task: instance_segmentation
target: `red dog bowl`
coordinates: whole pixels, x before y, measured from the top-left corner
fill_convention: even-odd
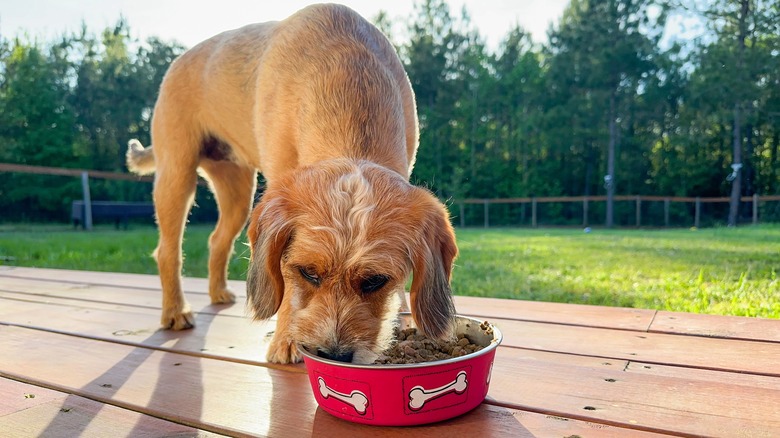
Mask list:
[[[482,402],[487,394],[496,348],[502,340],[501,332],[491,324],[492,334],[488,334],[480,328],[481,321],[463,316],[456,316],[456,333],[466,335],[474,343],[485,347],[479,351],[455,358],[414,364],[398,364],[366,365],[338,362],[318,357],[299,347],[304,359],[316,401],[322,409],[337,417],[354,422],[377,425],[395,426],[431,423],[451,418],[472,410]],[[413,323],[410,314],[404,312],[401,316],[401,329],[410,327]]]

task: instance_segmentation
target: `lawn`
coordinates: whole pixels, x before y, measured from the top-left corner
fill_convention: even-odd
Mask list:
[[[594,230],[590,233],[569,229],[461,229],[457,231],[460,254],[453,272],[453,289],[456,294],[545,301],[552,301],[707,313],[780,318],[780,286],[776,273],[780,265],[780,224],[693,230]],[[152,226],[133,225],[129,231],[117,231],[110,227],[99,227],[93,232],[74,231],[66,226],[0,226],[0,264],[23,266],[156,274],[156,266],[150,255],[156,243],[156,231]],[[208,226],[195,225],[188,228],[185,238],[185,276],[206,277]],[[237,243],[230,269],[231,279],[244,279],[249,252],[243,235]]]

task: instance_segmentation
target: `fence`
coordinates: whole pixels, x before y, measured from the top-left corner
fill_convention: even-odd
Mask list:
[[[577,197],[538,197],[454,200],[450,206],[455,223],[462,227],[473,226],[489,227],[494,226],[591,226],[605,223],[606,196],[581,196]],[[726,223],[729,199],[724,197],[615,196],[615,226],[650,227],[700,227]],[[124,173],[0,163],[0,172],[79,177],[81,181],[81,196],[75,194],[67,201],[83,199],[86,206],[90,204],[90,178],[136,182],[152,182],[153,178]],[[780,195],[755,195],[741,197],[740,222],[757,224],[759,222],[780,221]],[[213,199],[206,190],[200,197],[211,204]],[[211,219],[216,212],[209,212],[205,217]],[[200,179],[199,184],[201,188],[207,185]]]
[[[89,230],[92,226],[92,198],[97,188],[98,198],[107,198],[112,201],[140,201],[151,202],[151,190],[118,190],[116,184],[121,185],[126,189],[130,187],[136,187],[138,182],[149,183],[154,181],[153,177],[147,176],[138,176],[134,174],[81,169],[63,168],[4,163],[0,163],[0,175],[7,173],[9,178],[14,174],[41,175],[33,180],[13,181],[14,184],[25,184],[29,186],[45,188],[46,192],[57,191],[56,199],[46,199],[57,203],[56,209],[62,213],[55,216],[54,220],[59,221],[71,215],[71,201],[83,201],[84,217],[83,226]],[[23,209],[34,210],[44,201],[38,200],[37,204],[33,202],[16,201],[13,205],[15,210]],[[208,185],[204,181],[199,180],[196,198],[209,202],[206,198],[210,198],[210,193],[204,188]],[[22,215],[22,221],[26,217],[31,217],[35,220],[47,219],[51,220],[51,216],[41,212],[39,207],[37,214]],[[18,219],[18,215],[15,217],[6,209],[0,217],[7,216]],[[206,216],[209,220],[216,215],[207,212]],[[70,181],[79,178],[80,184],[74,184]],[[107,189],[103,184],[114,184],[112,188]],[[0,184],[10,184],[11,181],[3,180]],[[15,202],[6,200],[3,206],[8,207],[8,202]],[[101,180],[101,184],[97,184],[92,180]]]
[[[499,226],[530,226],[536,228],[542,224],[551,225],[588,226],[605,223],[605,214],[606,196],[579,196],[577,197],[542,197],[475,199],[454,200],[452,204],[457,206],[457,212],[453,212],[461,227],[472,226],[481,222],[482,227]],[[689,226],[698,227],[712,225],[725,221],[730,199],[726,197],[671,197],[634,195],[636,196],[615,196],[616,225],[640,227],[645,226]],[[774,220],[780,219],[780,205],[769,205],[770,202],[780,201],[780,195],[762,196],[756,194],[741,197],[740,222],[757,224],[761,216]],[[491,221],[491,211],[500,206],[505,207],[496,220]],[[710,211],[705,215],[706,208]]]

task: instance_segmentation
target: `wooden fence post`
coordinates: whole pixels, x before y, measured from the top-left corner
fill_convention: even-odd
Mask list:
[[[664,217],[665,227],[669,227],[670,223],[670,200],[668,197],[664,199]]]
[[[484,203],[484,228],[489,228],[489,200],[485,198]]]
[[[753,225],[757,225],[758,223],[758,211],[759,195],[756,193],[754,193],[753,198]]]
[[[587,227],[588,225],[588,198],[584,196],[583,201],[583,227]]]
[[[86,230],[92,230],[93,226],[92,221],[91,200],[89,186],[89,179],[88,172],[81,172],[81,177],[83,194],[84,210],[84,223],[83,225]]]
[[[694,227],[698,229],[700,226],[701,204],[701,198],[697,196],[695,199],[695,220]]]
[[[465,228],[465,212],[464,203],[460,202],[462,203],[459,203],[460,223],[460,227],[463,228]]]
[[[533,228],[537,228],[537,202],[535,197],[531,199],[532,207],[532,226]]]
[[[638,195],[636,198],[636,227],[640,227],[641,225],[641,197]]]
[[[524,224],[524,223],[526,216],[526,210],[525,203],[523,202],[521,202],[520,207],[520,224]]]

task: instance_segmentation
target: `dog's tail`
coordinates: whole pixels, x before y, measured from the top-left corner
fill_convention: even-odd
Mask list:
[[[126,163],[127,167],[130,171],[139,175],[144,175],[153,173],[155,170],[155,160],[152,146],[145,148],[137,139],[133,139],[128,142],[128,148],[126,154]]]

